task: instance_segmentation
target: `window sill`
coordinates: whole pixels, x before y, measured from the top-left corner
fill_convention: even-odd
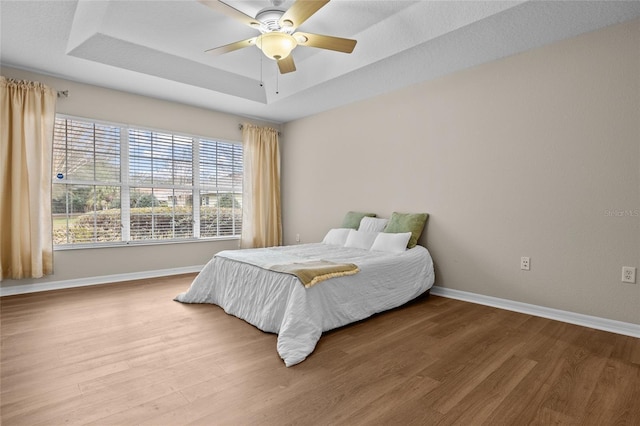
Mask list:
[[[168,245],[194,243],[198,243],[240,240],[240,236],[226,236],[224,237],[219,237],[195,239],[167,240],[145,241],[115,242],[110,243],[92,244],[55,245],[52,250],[56,251],[77,250],[109,248],[120,247],[136,247],[145,246]]]

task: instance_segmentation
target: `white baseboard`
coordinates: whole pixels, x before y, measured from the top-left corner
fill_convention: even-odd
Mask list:
[[[431,290],[431,294],[444,297],[495,307],[502,309],[523,313],[596,329],[633,337],[640,338],[640,325],[581,314],[514,301],[452,289],[445,288],[437,286],[433,286]]]
[[[0,296],[6,296],[46,291],[88,286],[135,280],[191,273],[196,273],[201,271],[204,265],[194,265],[185,267],[157,270],[127,273],[92,277],[77,279],[54,281],[38,283],[0,287]]]

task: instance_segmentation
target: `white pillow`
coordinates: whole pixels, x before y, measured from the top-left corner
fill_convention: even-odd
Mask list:
[[[325,244],[344,246],[348,236],[351,229],[347,228],[336,228],[334,229],[330,229],[324,238],[322,242]]]
[[[358,229],[359,231],[374,232],[382,232],[388,223],[388,219],[381,218],[367,217],[363,217],[361,221]]]
[[[382,233],[384,232],[378,234],[371,247],[371,251],[381,251],[395,253],[400,253],[405,251],[409,240],[411,237],[411,232],[403,233]]]
[[[369,250],[372,246],[372,245],[378,234],[379,233],[362,231],[350,230],[348,237],[344,246],[347,247],[361,248],[362,249]]]

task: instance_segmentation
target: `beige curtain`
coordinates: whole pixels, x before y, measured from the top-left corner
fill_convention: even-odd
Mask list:
[[[277,130],[270,128],[263,128],[244,123],[243,128],[243,214],[241,244],[241,248],[252,248],[277,246],[282,244],[281,207],[280,186],[280,159],[278,134]]]
[[[17,81],[0,76],[0,280],[5,278],[16,279],[31,277],[37,278],[52,273],[51,181],[51,164],[56,95],[54,90],[38,82]]]

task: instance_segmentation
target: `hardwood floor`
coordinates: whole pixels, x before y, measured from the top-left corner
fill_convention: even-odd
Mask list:
[[[323,335],[314,353],[305,362],[287,369],[276,353],[276,336],[265,333],[211,305],[186,305],[172,301],[173,296],[187,289],[194,275],[181,276],[0,298],[1,315],[0,404],[2,425],[58,425],[69,424],[130,425],[283,425],[367,425],[374,424],[469,425],[580,424],[605,425],[640,425],[640,340],[518,313],[432,296]]]

